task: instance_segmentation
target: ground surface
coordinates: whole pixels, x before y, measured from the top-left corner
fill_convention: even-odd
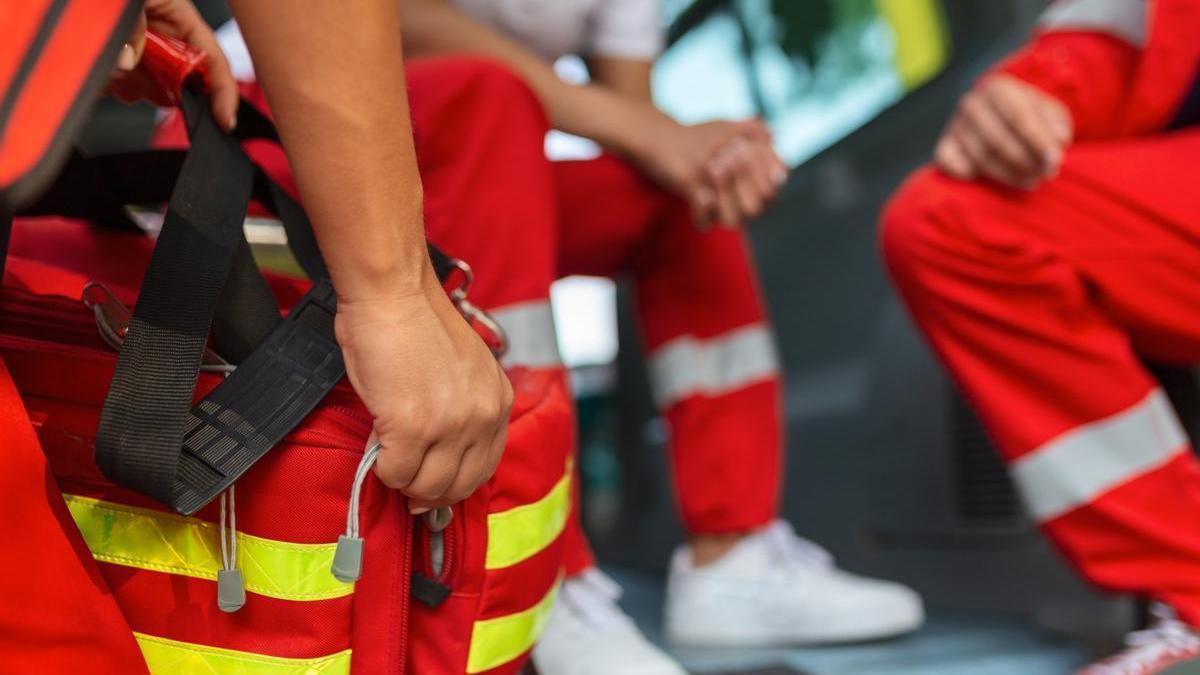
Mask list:
[[[812,675],[1061,675],[1073,672],[1084,660],[1084,650],[1073,643],[1051,639],[1012,617],[938,611],[934,610],[925,629],[912,636],[892,641],[839,648],[821,648],[769,651],[744,651],[683,649],[671,651],[695,674],[744,673],[789,675],[797,672]],[[662,589],[660,580],[649,573],[625,569],[607,569],[627,589],[622,604],[652,638],[661,643],[660,632]]]

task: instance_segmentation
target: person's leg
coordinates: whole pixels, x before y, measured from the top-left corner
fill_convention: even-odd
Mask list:
[[[882,245],[893,278],[918,325],[981,416],[1022,493],[1030,515],[1087,579],[1109,589],[1139,594],[1172,605],[1189,624],[1200,625],[1200,467],[1164,394],[1138,357],[1177,363],[1200,361],[1200,201],[1196,197],[1200,134],[1193,131],[1137,140],[1080,146],[1069,152],[1061,176],[1029,194],[955,181],[927,168],[917,174],[897,193],[883,217]]]
[[[778,515],[781,463],[780,381],[775,347],[745,236],[740,230],[714,229],[703,233],[693,225],[685,203],[662,190],[621,160],[608,156],[593,161],[556,163],[554,167],[560,215],[559,275],[579,274],[611,276],[628,269],[636,282],[636,305],[654,397],[670,426],[673,476],[682,519],[698,557],[711,562],[735,544],[739,537],[769,525]]]
[[[636,285],[637,314],[644,340],[654,396],[671,428],[671,454],[677,497],[690,542],[675,554],[668,580],[665,630],[677,642],[747,646],[867,639],[905,632],[921,624],[923,612],[918,596],[899,585],[854,577],[837,569],[822,548],[801,539],[778,516],[781,466],[781,383],[775,348],[747,242],[741,230],[698,230],[684,202],[666,192],[623,161],[606,156],[593,161],[556,163],[555,172],[561,227],[559,238],[560,274],[610,275],[631,271]]]
[[[407,68],[417,150],[424,188],[427,237],[449,255],[467,261],[475,273],[468,299],[491,314],[505,329],[510,347],[502,359],[514,388],[514,407],[505,454],[494,478],[456,509],[456,519],[444,539],[444,560],[454,592],[435,608],[413,602],[412,666],[426,672],[514,673],[537,633],[505,635],[502,645],[486,642],[496,631],[472,630],[471,619],[497,625],[518,612],[538,612],[554,591],[563,561],[563,527],[570,509],[567,472],[574,441],[574,416],[551,320],[548,290],[553,279],[556,223],[551,176],[541,148],[549,124],[534,96],[519,79],[495,63],[476,59],[456,58],[414,62]],[[423,542],[417,546],[419,561],[431,555]]]

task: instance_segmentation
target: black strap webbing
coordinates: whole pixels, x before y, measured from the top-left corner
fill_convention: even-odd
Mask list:
[[[203,96],[186,93],[183,103],[192,127],[193,145],[183,165],[147,272],[102,412],[96,439],[96,460],[105,474],[115,482],[173,505],[182,444],[203,350],[207,342],[214,314],[242,237],[241,226],[250,198],[254,170],[235,139],[222,134],[205,109]]]
[[[30,212],[102,220],[121,227],[126,203],[154,203],[173,189],[167,213],[101,415],[96,441],[97,462],[111,480],[160,500],[184,514],[192,514],[223,491],[302,420],[344,375],[344,364],[333,334],[336,298],[309,222],[300,206],[246,157],[238,141],[221,133],[209,115],[204,97],[187,91],[183,106],[193,144],[189,151],[150,151],[131,155],[83,159]],[[313,288],[282,322],[271,299],[269,312],[262,310],[262,296],[271,296],[254,265],[241,225],[251,196],[280,216],[296,259],[315,280]],[[190,407],[201,357],[211,327],[216,333],[241,337],[240,346],[218,345],[221,350],[245,351],[239,367],[195,407]],[[255,111],[241,117],[238,125],[253,137],[274,138],[271,123]],[[449,258],[430,245],[430,257],[440,278],[445,279],[455,267]],[[7,246],[12,221],[0,213],[0,246]],[[79,183],[93,186],[80,198]]]

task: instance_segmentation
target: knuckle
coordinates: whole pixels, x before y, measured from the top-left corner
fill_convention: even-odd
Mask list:
[[[382,460],[377,462],[375,471],[377,475],[384,484],[393,489],[402,488],[410,484],[415,473],[415,468],[408,462],[382,461],[383,455],[379,459]]]

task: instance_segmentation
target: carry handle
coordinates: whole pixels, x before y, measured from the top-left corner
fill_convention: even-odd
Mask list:
[[[207,53],[177,39],[147,30],[142,60],[139,66],[150,78],[156,88],[154,92],[147,92],[149,98],[161,104],[174,106],[180,104],[184,87],[189,85],[200,86],[204,92],[209,89],[209,72],[207,64]]]

